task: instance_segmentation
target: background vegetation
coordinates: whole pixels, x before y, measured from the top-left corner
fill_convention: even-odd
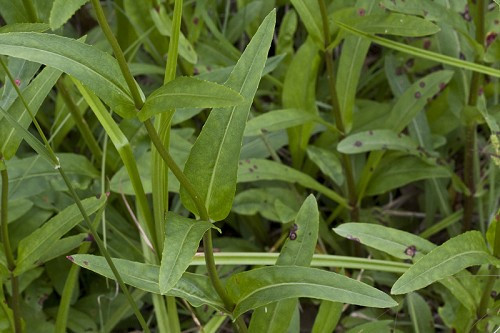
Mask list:
[[[499,107],[500,11],[496,2],[483,0],[155,0],[0,0],[0,169],[1,175],[0,332],[232,332],[497,332],[500,326],[499,274],[500,260],[500,176]]]

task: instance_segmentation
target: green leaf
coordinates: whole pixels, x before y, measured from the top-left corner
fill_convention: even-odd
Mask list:
[[[290,232],[296,235],[294,239],[288,238],[285,242],[276,263],[277,266],[299,266],[308,267],[313,257],[317,242],[319,227],[319,216],[318,207],[314,195],[309,195],[301,207],[297,215],[293,228]],[[257,309],[252,316],[249,332],[285,332],[289,326],[298,303],[298,299],[290,298],[266,305]]]
[[[367,152],[377,150],[396,150],[411,153],[417,155],[420,153],[418,146],[408,135],[399,134],[392,130],[371,130],[354,134],[347,137],[340,142],[337,147],[338,151],[345,154],[354,154]]]
[[[35,117],[40,107],[55,84],[60,76],[61,72],[51,68],[45,68],[22,92],[24,98]],[[0,151],[6,159],[12,158],[15,154],[23,138],[23,134],[18,129],[14,128],[10,121],[4,118],[0,120]],[[11,119],[15,121],[22,129],[27,129],[32,122],[32,118],[22,102],[21,98],[17,98],[7,111],[12,116]]]
[[[173,213],[169,213],[166,218],[166,230],[162,260],[161,260],[159,280],[160,292],[164,294],[174,287],[188,267],[199,246],[200,241],[205,233],[212,227],[212,223],[205,221],[198,221],[183,217]]]
[[[54,0],[50,14],[49,21],[51,30],[56,30],[69,20],[77,10],[90,0]]]
[[[17,80],[19,90],[23,92],[26,87],[31,83],[34,76],[38,73],[40,68],[40,64],[35,63],[27,61],[23,59],[13,58],[9,58],[8,64],[8,68],[14,80]],[[0,102],[0,106],[6,110],[8,110],[14,101],[18,98],[18,94],[14,86],[10,81],[6,74]],[[0,116],[1,121],[2,116]]]
[[[315,333],[334,332],[335,328],[336,327],[341,316],[344,305],[342,303],[323,300],[320,305],[311,332]]]
[[[49,29],[49,25],[48,25],[44,23],[13,23],[15,24],[10,24],[0,27],[0,33],[19,32],[43,32]]]
[[[407,15],[396,13],[382,14],[374,14],[362,16],[359,15],[346,17],[340,16],[338,22],[345,24],[364,32],[371,34],[380,34],[401,36],[414,37],[420,37],[434,34],[440,31],[440,27],[426,19],[415,16]]]
[[[423,297],[416,293],[411,293],[407,295],[407,302],[408,312],[412,321],[413,327],[415,333],[430,333],[434,332],[434,320],[429,306],[426,302]]]
[[[277,11],[273,10],[264,20],[239,60],[225,85],[241,94],[245,99],[245,103],[240,106],[215,110],[211,112],[203,128],[192,149],[184,169],[186,176],[198,191],[205,205],[211,219],[216,221],[224,219],[230,211],[236,189],[236,180],[239,158],[244,130],[253,98],[257,90],[273,35]],[[186,191],[181,187],[181,198],[184,205],[192,212],[198,213],[194,203]]]
[[[379,166],[367,188],[366,193],[368,195],[375,195],[384,193],[393,189],[397,188],[415,181],[432,178],[446,178],[450,177],[450,174],[446,167],[435,165],[431,165],[414,156],[407,156],[393,159],[385,164]]]
[[[367,39],[379,45],[418,57],[444,64],[477,72],[496,77],[500,77],[500,70],[486,66],[462,60],[434,52],[422,49],[380,37],[367,33],[341,22],[337,22],[341,28],[353,34]]]
[[[30,32],[14,32],[10,33],[0,34],[0,54],[21,58],[56,68],[76,78],[102,98],[116,113],[123,117],[129,118],[135,116],[135,108],[130,93],[116,61],[112,56],[94,47],[76,40],[56,35]]]
[[[430,252],[416,263],[396,281],[391,290],[391,294],[402,294],[411,292],[415,290],[421,289],[435,282],[447,277],[455,274],[468,267],[477,265],[490,264],[500,266],[500,261],[489,254],[489,253],[481,233],[477,231],[470,231],[450,239]]]
[[[249,310],[283,299],[306,297],[379,308],[386,308],[398,305],[392,298],[379,290],[358,281],[339,274],[318,269],[294,266],[275,266],[256,269],[232,275],[226,285],[229,296],[235,301],[236,306],[233,312],[235,318]]]
[[[177,283],[166,295],[178,297],[186,299],[190,304],[196,307],[206,304],[220,310],[224,309],[222,302],[218,297],[210,282],[208,277],[201,275],[186,272]],[[159,266],[147,264],[121,259],[112,259],[125,283],[137,288],[151,293],[160,294],[159,283]],[[68,257],[69,260],[82,267],[90,270],[111,279],[115,278],[104,257],[84,254],[77,254]]]
[[[180,77],[169,82],[156,90],[147,98],[143,108],[139,111],[138,116],[141,121],[145,121],[155,114],[168,111],[175,108],[203,108],[226,107],[240,105],[245,101],[239,93],[231,89],[213,82],[200,80],[192,77]]]
[[[353,223],[345,223],[333,229],[334,232],[341,236],[384,252],[401,259],[418,259],[432,250],[437,246],[427,240],[413,234],[400,230],[375,224],[355,222]]]
[[[291,0],[292,4],[295,8],[299,15],[308,33],[317,44],[322,47],[324,46],[324,42],[323,25],[321,18],[321,14],[319,5],[317,0]]]
[[[295,126],[301,125],[305,123],[313,121],[317,119],[314,115],[298,109],[284,109],[280,110],[274,110],[255,117],[249,120],[246,126],[244,134],[246,136],[257,136],[264,132],[268,132],[277,131]]]
[[[393,107],[389,116],[386,122],[389,128],[397,132],[401,132],[424,107],[428,102],[428,100],[441,91],[451,79],[454,73],[453,71],[447,70],[442,70],[430,74],[418,80],[407,89],[405,91]]]
[[[172,21],[166,12],[164,6],[160,6],[160,10],[159,12],[155,9],[150,9],[151,17],[154,23],[160,34],[164,36],[171,37],[172,33]],[[192,64],[196,64],[198,61],[198,57],[196,52],[190,42],[186,38],[182,32],[181,32],[179,36],[179,55],[187,61]]]
[[[254,159],[247,159],[239,162],[240,165],[238,171],[238,182],[240,183],[270,180],[277,180],[292,183],[297,183],[305,187],[318,191],[343,206],[348,207],[347,200],[332,190],[319,183],[313,178],[306,174],[287,166],[270,160]]]
[[[19,275],[36,263],[50,248],[54,243],[84,219],[75,203],[62,211],[28,236],[19,242],[18,251],[18,257],[15,271],[15,275]],[[91,198],[82,200],[82,205],[89,216],[101,208],[106,203],[106,196],[101,196],[101,199]]]

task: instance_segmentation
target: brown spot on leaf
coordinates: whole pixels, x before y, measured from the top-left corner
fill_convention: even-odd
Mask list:
[[[365,16],[366,14],[366,10],[364,8],[360,8],[359,10],[358,8],[358,15],[361,16]]]
[[[355,147],[361,147],[362,146],[362,142],[358,140],[358,142],[357,140],[354,144]]]
[[[415,96],[416,100],[417,99],[421,98],[421,93],[418,91],[417,91],[414,96]]]
[[[404,253],[409,256],[413,258],[415,255],[417,251],[416,247],[413,245],[411,245],[405,249]]]
[[[423,88],[426,86],[425,82],[421,81],[419,84],[420,87]]]

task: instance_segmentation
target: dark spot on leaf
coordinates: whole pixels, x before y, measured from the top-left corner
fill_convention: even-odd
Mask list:
[[[416,100],[417,99],[421,98],[421,93],[418,91],[417,91],[414,96],[415,96]]]
[[[373,166],[372,168],[371,166],[369,170],[371,171],[369,172],[371,172],[375,171],[374,170]]]
[[[424,83],[426,82],[421,81],[419,84],[420,87],[423,88],[424,88],[426,84]]]
[[[19,79],[15,79],[14,81],[16,85],[16,86],[20,86],[21,82]]]
[[[488,47],[493,43],[497,36],[497,33],[495,32],[491,32],[487,34],[486,39],[486,46]]]
[[[373,131],[371,130],[370,129],[368,133],[370,134],[368,135],[373,135]]]
[[[446,87],[446,83],[443,82],[439,84],[439,87],[440,91],[444,90]]]
[[[212,70],[211,66],[207,66],[207,71],[211,72],[210,71]]]
[[[254,170],[251,168],[247,169],[250,170],[248,171],[252,173]]]
[[[468,5],[466,5],[463,13],[461,13],[462,17],[467,21],[470,22],[471,20],[471,16],[470,14]]]
[[[194,17],[193,20],[193,24],[197,25],[199,22],[199,18],[198,17]]]
[[[289,235],[289,239],[292,240],[296,240],[297,236],[297,234],[293,231],[291,231]]]
[[[423,42],[423,48],[427,50],[430,48],[431,44],[431,40],[427,39]]]
[[[253,165],[253,167],[255,170],[258,169],[257,165]]]
[[[363,8],[359,8],[361,9],[358,9],[358,15],[361,16],[365,16],[366,12],[367,11]]]
[[[494,21],[495,26],[496,24],[497,26],[500,22],[500,20],[496,19]]]
[[[415,255],[417,251],[416,247],[413,245],[411,245],[405,249],[404,253],[409,256],[413,258]]]
[[[347,239],[360,243],[360,239],[351,235],[347,235]]]
[[[84,241],[93,242],[94,240],[94,238],[92,234],[88,234],[86,238],[85,237]]]
[[[496,298],[497,297],[497,293],[494,289],[493,291],[491,291],[490,295],[492,298]]]
[[[199,75],[199,70],[196,66],[193,70],[193,74],[195,75]]]
[[[410,68],[414,66],[415,59],[413,58],[411,58],[406,61],[406,65],[409,69]]]
[[[71,256],[66,256],[66,258],[72,262],[74,262],[74,258]]]
[[[461,52],[459,54],[459,58],[462,60],[466,60],[465,54]]]
[[[88,266],[89,262],[88,264],[88,261],[83,261],[83,264],[86,266]]]
[[[238,164],[241,166],[243,164],[240,160]]]
[[[362,142],[360,141],[356,141],[354,144],[355,147],[361,147],[362,146]]]
[[[478,96],[482,96],[484,94],[484,90],[483,87],[479,87],[478,92]]]
[[[400,66],[396,68],[396,72],[395,72],[397,76],[399,76],[403,74],[404,72],[404,68],[401,66]]]

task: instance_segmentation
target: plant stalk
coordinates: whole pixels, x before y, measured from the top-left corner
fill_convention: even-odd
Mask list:
[[[336,89],[336,85],[334,73],[333,55],[332,51],[328,49],[328,45],[330,45],[331,40],[329,30],[330,32],[328,20],[327,9],[324,0],[318,0],[320,8],[323,25],[325,45],[325,59],[327,70],[331,98],[332,110],[335,121],[336,128],[340,133],[340,140],[344,138],[346,133],[344,123],[342,118],[340,106]],[[350,156],[341,153],[343,165],[346,175],[346,179],[349,202],[351,209],[351,221],[359,221],[359,206],[356,192],[356,188],[352,163]]]
[[[475,191],[474,170],[474,158],[475,146],[476,124],[474,120],[467,120],[466,129],[464,153],[464,171],[463,180],[470,193],[464,196],[464,200],[463,204],[464,210],[463,231],[467,231],[471,229],[474,209],[474,195]],[[484,47],[485,28],[484,24],[485,18],[485,0],[477,0],[476,6],[477,19],[475,20],[476,24],[476,41]],[[480,86],[482,81],[482,75],[475,71],[472,75],[469,96],[468,105],[474,107],[476,106],[479,95]]]
[[[179,167],[172,158],[164,146],[150,119],[143,122],[150,138],[161,157],[172,171],[183,187],[185,187],[197,207],[201,219],[209,221],[208,213],[198,193]],[[136,108],[140,110],[144,103],[142,100],[138,87],[131,73],[126,60],[120,47],[107,21],[99,1],[97,0],[91,0],[93,6],[100,26],[111,45],[118,62],[123,75],[132,94]],[[217,273],[214,259],[213,258],[213,249],[211,233],[207,232],[204,236],[204,247],[207,269],[211,282],[228,310],[232,311],[234,304],[228,295]],[[236,320],[236,324],[240,332],[247,332],[246,325],[241,317]]]
[[[1,200],[1,215],[0,219],[1,225],[1,236],[8,267],[10,272],[12,291],[11,305],[14,319],[14,328],[16,333],[22,333],[19,286],[18,277],[14,275],[15,261],[10,242],[8,227],[8,193],[9,189],[8,184],[8,172],[5,165],[3,165],[0,172],[2,181]],[[2,159],[0,163],[4,164]]]

